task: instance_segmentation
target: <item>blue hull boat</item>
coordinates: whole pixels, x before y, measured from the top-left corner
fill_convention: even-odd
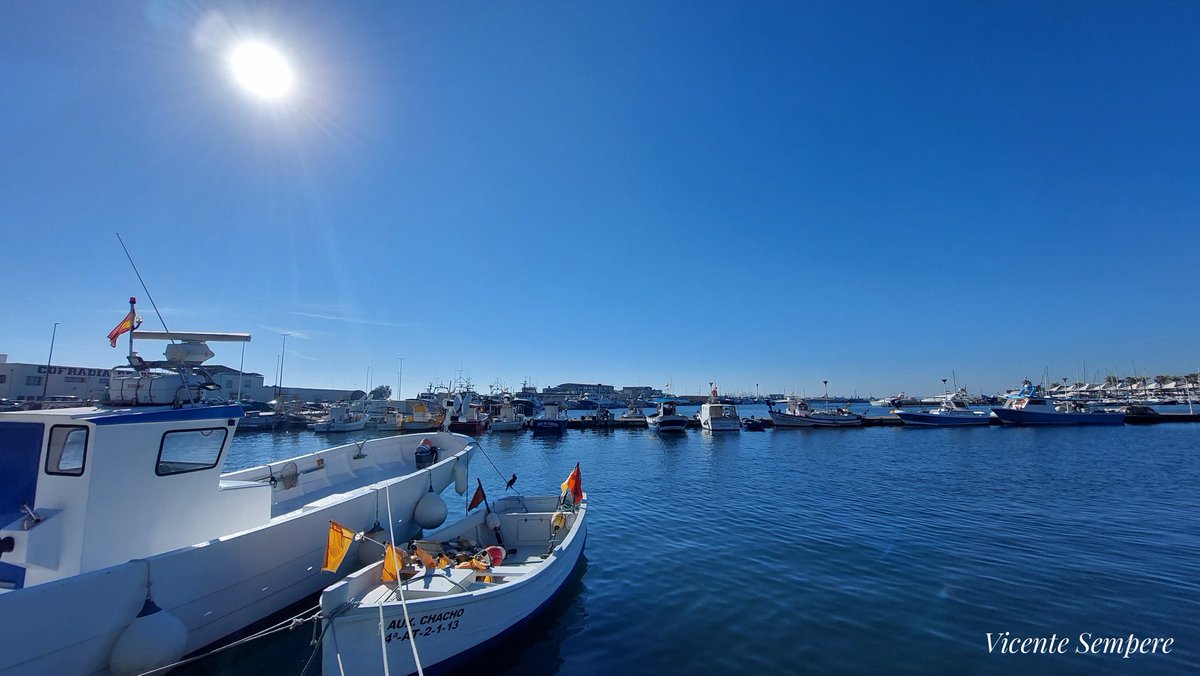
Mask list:
[[[1091,412],[1066,412],[1032,411],[995,407],[993,411],[1003,423],[1018,425],[1122,425],[1125,421],[1125,413]]]
[[[983,412],[962,414],[956,413],[948,413],[940,411],[905,411],[899,410],[894,413],[905,425],[920,426],[936,426],[940,427],[955,426],[970,426],[987,425],[991,422],[989,414]]]

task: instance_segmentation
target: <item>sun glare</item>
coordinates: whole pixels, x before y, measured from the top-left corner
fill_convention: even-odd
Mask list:
[[[229,55],[229,66],[238,85],[247,92],[256,97],[265,100],[279,100],[285,97],[291,92],[294,82],[293,71],[281,53],[271,46],[262,42],[250,41],[235,45]]]

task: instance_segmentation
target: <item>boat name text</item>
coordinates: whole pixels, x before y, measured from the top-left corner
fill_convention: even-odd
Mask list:
[[[414,637],[428,637],[440,633],[457,629],[460,624],[459,619],[465,614],[465,607],[452,610],[427,614],[411,621],[411,631],[406,630],[406,621],[402,618],[392,620],[386,628],[388,632],[385,637],[385,642],[398,641],[406,641]]]

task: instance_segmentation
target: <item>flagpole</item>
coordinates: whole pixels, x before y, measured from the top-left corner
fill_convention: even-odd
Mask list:
[[[130,363],[132,363],[132,358],[134,355],[133,333],[135,328],[136,320],[136,314],[135,309],[136,301],[136,297],[130,297],[130,317],[131,315],[129,336],[128,340],[129,344],[129,355]]]

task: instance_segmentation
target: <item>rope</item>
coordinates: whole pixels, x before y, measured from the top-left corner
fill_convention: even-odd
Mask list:
[[[405,631],[409,636],[409,640],[418,676],[424,676],[423,669],[416,645],[416,638],[408,611],[406,600],[403,591],[404,586],[400,579],[402,572],[395,553],[394,521],[391,510],[390,497],[390,486],[385,485],[385,497],[387,501],[389,529],[389,536],[392,546],[393,564],[396,568],[397,582],[397,589],[399,590],[402,609],[405,621]],[[384,649],[383,655],[385,676],[388,676],[388,669],[386,649],[386,645],[384,641],[382,607],[383,601],[381,597],[380,604],[380,629],[381,645]]]
[[[507,483],[508,479],[498,468],[486,452],[481,444],[476,444],[476,447],[480,453],[482,453],[496,472],[501,481]],[[519,495],[521,495],[520,490],[515,488],[515,486],[511,489]]]
[[[320,606],[315,606],[298,615],[283,621],[249,636],[234,642],[205,653],[181,660],[172,664],[163,666],[144,672],[139,676],[145,676],[158,673],[211,656],[229,649],[285,630],[292,630],[309,621],[314,621],[320,617],[320,612],[315,612],[311,617],[303,617],[309,613],[320,610]]]

